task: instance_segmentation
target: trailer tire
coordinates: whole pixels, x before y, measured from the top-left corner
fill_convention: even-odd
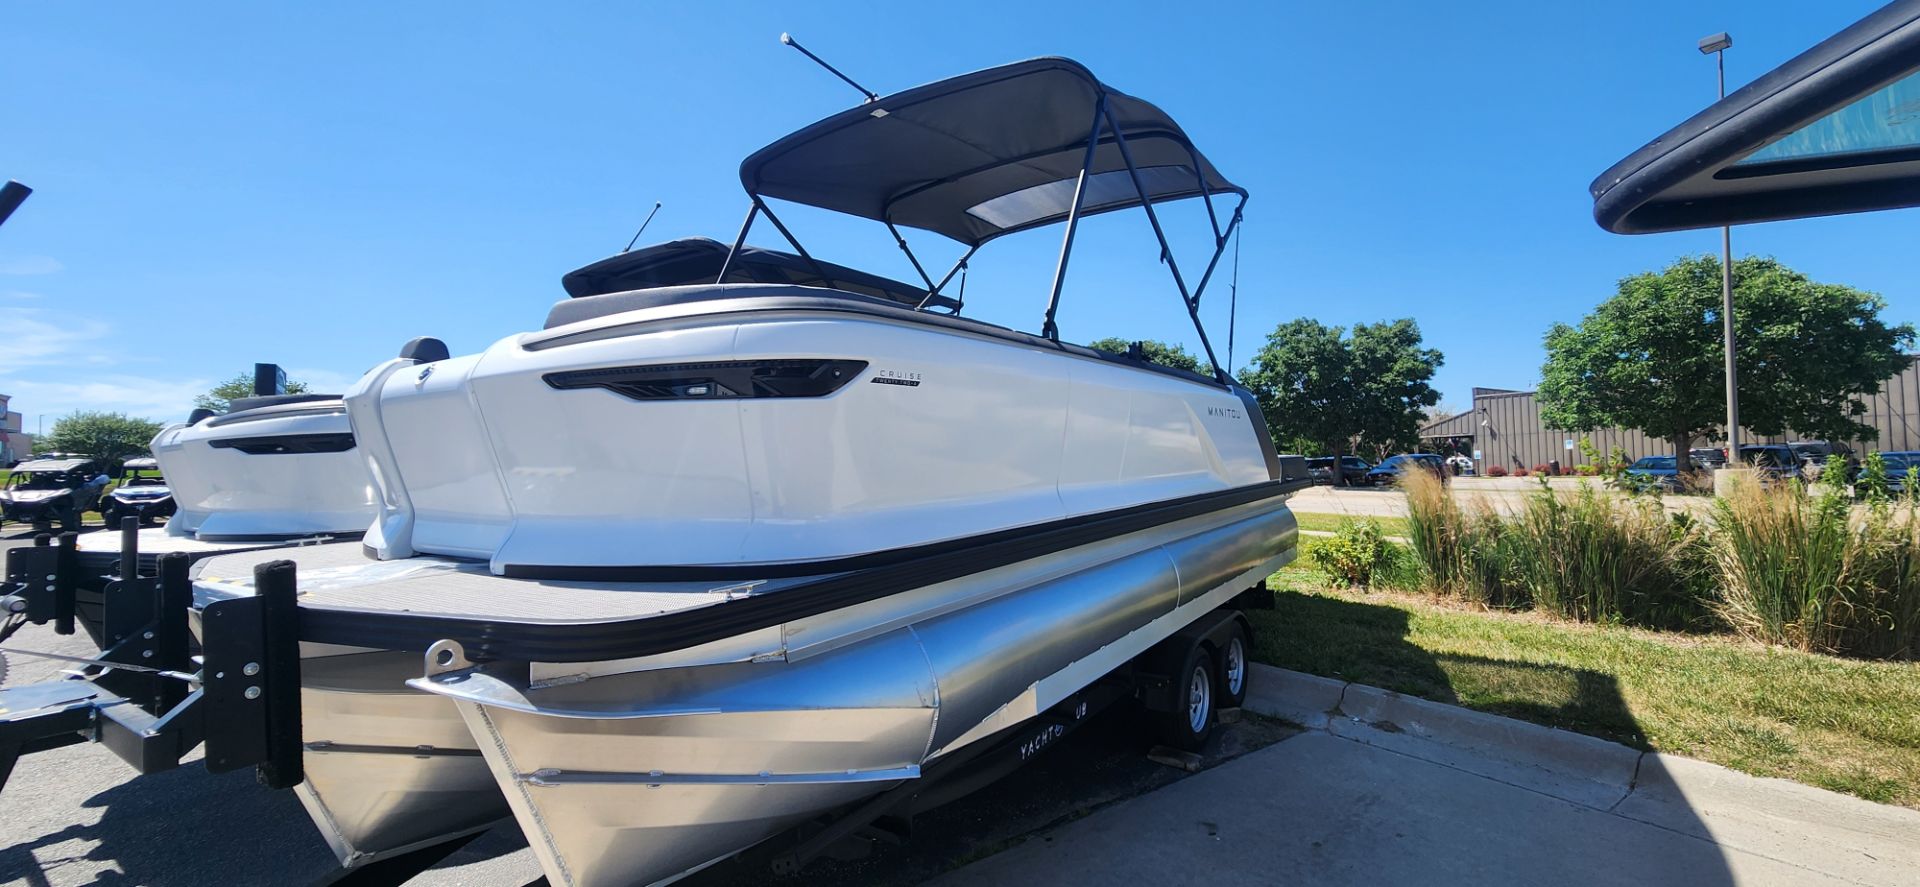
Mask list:
[[[1219,708],[1239,708],[1245,700],[1250,673],[1249,660],[1249,642],[1247,630],[1239,620],[1235,620],[1225,638],[1220,643],[1216,651],[1216,670],[1219,680],[1215,695]]]
[[[1216,721],[1217,688],[1219,684],[1215,657],[1210,647],[1196,641],[1186,652],[1180,668],[1174,674],[1176,696],[1181,702],[1174,711],[1156,713],[1156,724],[1159,741],[1165,745],[1186,751],[1199,751],[1210,737]]]

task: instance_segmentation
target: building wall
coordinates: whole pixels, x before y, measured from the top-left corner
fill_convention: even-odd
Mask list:
[[[28,458],[31,452],[32,437],[23,432],[23,414],[8,410],[9,396],[0,394],[0,467]]]
[[[1481,470],[1494,465],[1532,467],[1556,459],[1565,467],[1586,461],[1577,446],[1584,437],[1602,454],[1620,448],[1629,460],[1649,455],[1672,455],[1672,447],[1667,441],[1650,438],[1638,431],[1614,428],[1581,433],[1550,428],[1541,420],[1535,393],[1475,388],[1471,411],[1444,419],[1421,430],[1423,438],[1433,439],[1471,434],[1481,457],[1476,463]],[[1887,380],[1879,394],[1866,399],[1867,411],[1860,420],[1879,431],[1877,441],[1849,441],[1857,452],[1908,450],[1920,450],[1920,361]],[[1748,434],[1742,440],[1775,443],[1801,439],[1801,435],[1791,434],[1769,437]],[[1718,442],[1701,440],[1694,446],[1712,446]],[[1573,451],[1565,448],[1569,438],[1575,442]]]

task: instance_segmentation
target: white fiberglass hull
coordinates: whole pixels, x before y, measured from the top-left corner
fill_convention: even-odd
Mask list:
[[[204,419],[193,425],[171,425],[153,438],[152,451],[169,482],[178,508],[166,527],[169,535],[207,540],[285,538],[323,534],[363,534],[375,515],[372,486],[341,401],[321,400],[265,407]]]

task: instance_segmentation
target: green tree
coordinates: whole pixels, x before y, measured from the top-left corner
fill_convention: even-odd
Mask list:
[[[162,428],[162,424],[117,413],[78,411],[56,421],[42,448],[37,441],[35,450],[81,454],[116,463],[133,456],[148,454],[151,440]]]
[[[1444,357],[1437,349],[1424,348],[1420,330],[1412,319],[1355,325],[1350,331],[1303,318],[1279,325],[1250,365],[1240,374],[1240,380],[1256,397],[1277,441],[1289,441],[1299,448],[1339,458],[1362,447],[1381,452],[1411,449],[1419,444],[1418,432],[1427,410],[1439,402],[1439,395],[1429,383]]]
[[[250,372],[245,372],[217,385],[208,392],[196,397],[194,402],[196,407],[209,409],[223,413],[228,411],[232,400],[252,396],[254,389],[254,375]],[[288,380],[285,394],[301,394],[308,393],[309,389],[306,383]]]
[[[1202,369],[1199,360],[1178,344],[1170,344],[1154,340],[1145,340],[1140,343],[1149,362],[1208,375],[1208,371]],[[1109,337],[1089,343],[1089,348],[1123,355],[1129,352],[1130,341],[1116,337]]]
[[[1723,428],[1725,412],[1720,263],[1711,256],[1682,258],[1660,273],[1644,273],[1620,280],[1617,293],[1575,326],[1555,324],[1544,337],[1548,355],[1539,389],[1543,421],[1553,428],[1588,431],[1607,426],[1624,426],[1670,442],[1682,471],[1690,470],[1689,448],[1701,436]],[[1877,393],[1885,380],[1904,367],[1915,334],[1912,325],[1890,326],[1879,317],[1886,304],[1879,296],[1841,285],[1817,283],[1770,258],[1746,257],[1734,263],[1734,296],[1741,425],[1763,436],[1794,432],[1832,440],[1875,439],[1875,429],[1857,420],[1867,409],[1861,398]]]

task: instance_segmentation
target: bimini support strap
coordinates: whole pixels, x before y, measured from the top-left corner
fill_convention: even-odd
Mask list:
[[[924,309],[933,297],[939,295],[947,284],[951,282],[956,273],[961,274],[961,292],[952,313],[957,316],[964,298],[964,290],[965,276],[968,261],[978,248],[978,244],[968,248],[937,284],[933,286],[926,296],[916,306],[916,310]]]
[[[1227,369],[1230,375],[1235,362],[1234,354],[1237,314],[1237,291],[1241,233],[1237,228],[1233,231],[1234,255],[1230,283],[1229,336],[1228,346],[1229,354]]]
[[[1055,320],[1061,291],[1085,195],[1085,186],[1097,149],[1103,120],[1110,120],[1104,91],[1096,102],[1081,171],[1077,177],[1073,200],[1066,222],[1066,227],[1042,328],[1043,337],[1058,342],[1059,336]],[[1136,173],[1135,180],[1138,188],[1138,178]]]

